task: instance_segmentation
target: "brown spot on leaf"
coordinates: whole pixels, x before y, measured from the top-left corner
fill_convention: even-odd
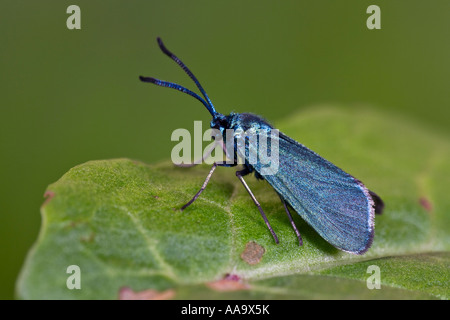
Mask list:
[[[164,291],[159,291],[151,289],[140,291],[134,291],[128,287],[122,287],[119,291],[119,300],[166,300],[171,299],[175,296],[175,292],[172,288]]]
[[[76,227],[78,223],[74,221],[70,221],[69,224],[70,227],[72,228]]]
[[[69,220],[65,226],[65,228],[71,229],[72,228],[78,227],[78,226],[87,223],[83,221],[79,221],[71,220],[70,222]]]
[[[231,274],[227,273],[224,278],[225,279],[229,280],[240,281],[240,277],[239,276],[235,274]]]
[[[241,258],[246,262],[251,265],[255,265],[259,263],[260,262],[265,251],[264,247],[253,241],[251,241],[246,244],[246,246],[244,250],[241,254]]]
[[[95,237],[95,233],[93,232],[92,232],[88,235],[90,236],[83,236],[80,238],[81,242],[87,242],[89,243],[94,241]]]
[[[247,290],[251,287],[247,284],[242,282],[239,276],[227,274],[224,279],[212,282],[207,282],[205,285],[211,289],[218,291],[232,291]]]
[[[48,204],[50,201],[55,195],[54,191],[48,190],[44,193],[44,197],[45,199],[42,205],[41,204],[41,208]]]
[[[433,208],[432,205],[432,204],[426,197],[422,197],[420,198],[419,199],[419,203],[426,211],[431,212]]]

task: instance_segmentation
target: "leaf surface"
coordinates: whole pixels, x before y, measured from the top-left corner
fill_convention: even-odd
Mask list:
[[[307,146],[362,181],[381,196],[386,205],[384,213],[376,216],[374,243],[367,253],[360,256],[339,251],[326,242],[293,211],[294,220],[303,237],[303,247],[299,246],[279,198],[266,182],[246,177],[247,182],[262,206],[281,243],[275,244],[256,207],[230,168],[218,167],[204,193],[185,211],[178,210],[198,191],[210,169],[203,165],[188,169],[175,167],[169,162],[150,165],[127,159],[92,161],[76,166],[47,188],[47,199],[41,207],[42,223],[40,234],[27,258],[17,283],[17,297],[24,299],[117,299],[121,291],[130,293],[151,292],[151,296],[181,299],[292,299],[349,298],[411,299],[449,298],[450,198],[447,193],[450,182],[450,141],[405,120],[362,108],[357,113],[341,108],[323,107],[297,113],[276,125],[281,131]],[[380,269],[381,290],[368,290],[366,283],[369,265],[377,265]],[[69,265],[79,265],[81,289],[68,290],[67,281],[71,274],[66,271]]]

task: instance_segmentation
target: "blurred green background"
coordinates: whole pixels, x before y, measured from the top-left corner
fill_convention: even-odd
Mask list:
[[[367,105],[408,119],[448,137],[450,133],[450,18],[450,1],[349,1],[206,1],[5,1],[1,2],[0,37],[2,43],[0,51],[0,243],[0,299],[14,298],[14,283],[28,250],[37,237],[41,221],[39,210],[46,187],[72,167],[89,160],[125,157],[151,162],[169,158],[174,143],[169,140],[175,128],[192,128],[193,120],[210,120],[205,108],[191,97],[139,82],[138,75],[154,76],[194,88],[188,77],[171,61],[160,52],[155,40],[157,36],[193,70],[220,112],[243,111],[258,113],[273,121],[286,117],[295,110],[323,104],[332,104],[355,108]],[[366,7],[375,3],[381,7],[381,30],[368,30]],[[67,6],[75,4],[81,7],[81,30],[67,30]]]

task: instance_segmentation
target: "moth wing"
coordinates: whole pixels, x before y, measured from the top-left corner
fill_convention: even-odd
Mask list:
[[[258,152],[259,160],[253,167],[294,209],[304,220],[308,223],[326,240],[335,247],[348,252],[359,254],[365,253],[372,244],[374,232],[374,202],[368,190],[363,183],[306,147],[280,132],[277,139],[271,134],[272,141],[271,146],[271,156],[278,149],[279,153],[278,162],[278,170],[268,173],[263,170],[267,165],[262,164],[268,162],[267,153]],[[250,152],[256,152],[255,145],[249,146]],[[259,139],[264,138],[264,133],[261,133]]]

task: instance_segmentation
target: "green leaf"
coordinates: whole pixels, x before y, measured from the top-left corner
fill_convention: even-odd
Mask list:
[[[277,195],[268,184],[250,177],[246,180],[260,202],[280,240],[280,244],[275,244],[258,211],[231,169],[218,167],[204,193],[185,211],[178,210],[199,190],[210,168],[203,165],[188,169],[175,167],[169,162],[151,165],[127,159],[92,161],[72,168],[59,180],[48,187],[46,200],[41,208],[42,225],[39,237],[27,258],[17,283],[17,297],[26,299],[116,299],[121,291],[138,295],[182,299],[244,299],[391,298],[446,299],[450,297],[448,273],[450,240],[450,198],[447,193],[450,185],[450,145],[447,137],[439,136],[403,119],[361,108],[359,112],[323,107],[298,113],[276,125],[280,130],[309,147],[359,179],[382,197],[386,204],[385,213],[376,217],[375,239],[372,248],[364,255],[355,255],[339,251],[325,241],[295,213],[294,218],[305,243],[300,247]],[[381,290],[369,290],[365,281],[370,275],[366,270],[371,264],[380,267]],[[81,289],[68,289],[66,282],[71,275],[66,269],[71,265],[79,265]]]

